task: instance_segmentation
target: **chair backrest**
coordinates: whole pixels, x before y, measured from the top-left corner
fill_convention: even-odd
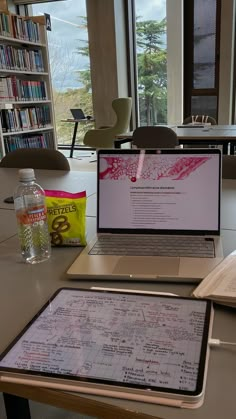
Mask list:
[[[215,118],[212,117],[207,115],[192,115],[190,116],[185,118],[183,122],[183,124],[196,123],[203,123],[201,124],[207,123],[212,125],[216,125],[217,123],[215,119]]]
[[[59,170],[64,170],[69,171],[70,167],[69,163],[66,157],[62,153],[57,150],[52,149],[32,148],[21,148],[8,153],[3,158],[0,163],[0,167],[17,168],[31,168],[36,169]]]
[[[163,126],[143,126],[135,129],[133,133],[132,145],[136,146],[138,148],[174,148],[179,144],[177,134],[171,129],[167,127]]]
[[[112,103],[112,107],[116,114],[117,119],[115,124],[113,128],[115,129],[117,134],[119,134],[127,131],[128,130],[130,121],[132,104],[132,100],[129,96],[124,98],[118,98],[113,100]]]
[[[232,155],[223,155],[222,158],[222,178],[225,179],[236,179],[236,156]]]

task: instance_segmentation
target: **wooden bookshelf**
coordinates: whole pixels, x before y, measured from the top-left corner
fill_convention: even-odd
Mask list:
[[[47,36],[44,16],[34,16],[28,17],[16,15],[9,12],[6,7],[6,2],[0,0],[0,158],[10,151],[12,151],[17,148],[31,147],[40,147],[57,148],[53,102],[47,41]]]

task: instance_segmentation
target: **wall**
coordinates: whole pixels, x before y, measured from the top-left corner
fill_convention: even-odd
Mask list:
[[[112,125],[115,121],[115,115],[111,107],[112,100],[118,97],[123,97],[128,95],[127,88],[127,69],[126,56],[125,33],[125,27],[123,7],[123,0],[87,0],[87,9],[88,29],[90,58],[91,72],[94,115],[96,122],[96,127],[107,125]]]
[[[169,124],[180,124],[183,120],[183,0],[166,0],[167,10],[167,96],[167,100],[168,110],[167,115]]]

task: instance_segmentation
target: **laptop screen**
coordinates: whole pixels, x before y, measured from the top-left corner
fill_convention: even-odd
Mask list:
[[[71,112],[74,119],[85,119],[85,116],[83,111],[81,110],[83,109],[70,109]]]
[[[112,150],[98,150],[98,211],[97,224],[98,232],[136,232],[153,233],[157,232],[168,233],[195,233],[199,234],[204,233],[219,234],[220,226],[221,154],[220,149],[197,149],[133,150],[117,149]]]

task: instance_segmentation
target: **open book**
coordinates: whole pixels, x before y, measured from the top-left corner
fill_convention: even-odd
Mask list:
[[[195,290],[194,289],[193,296],[201,298],[207,298],[219,303],[233,307],[236,307],[236,250],[229,255],[209,273]]]

